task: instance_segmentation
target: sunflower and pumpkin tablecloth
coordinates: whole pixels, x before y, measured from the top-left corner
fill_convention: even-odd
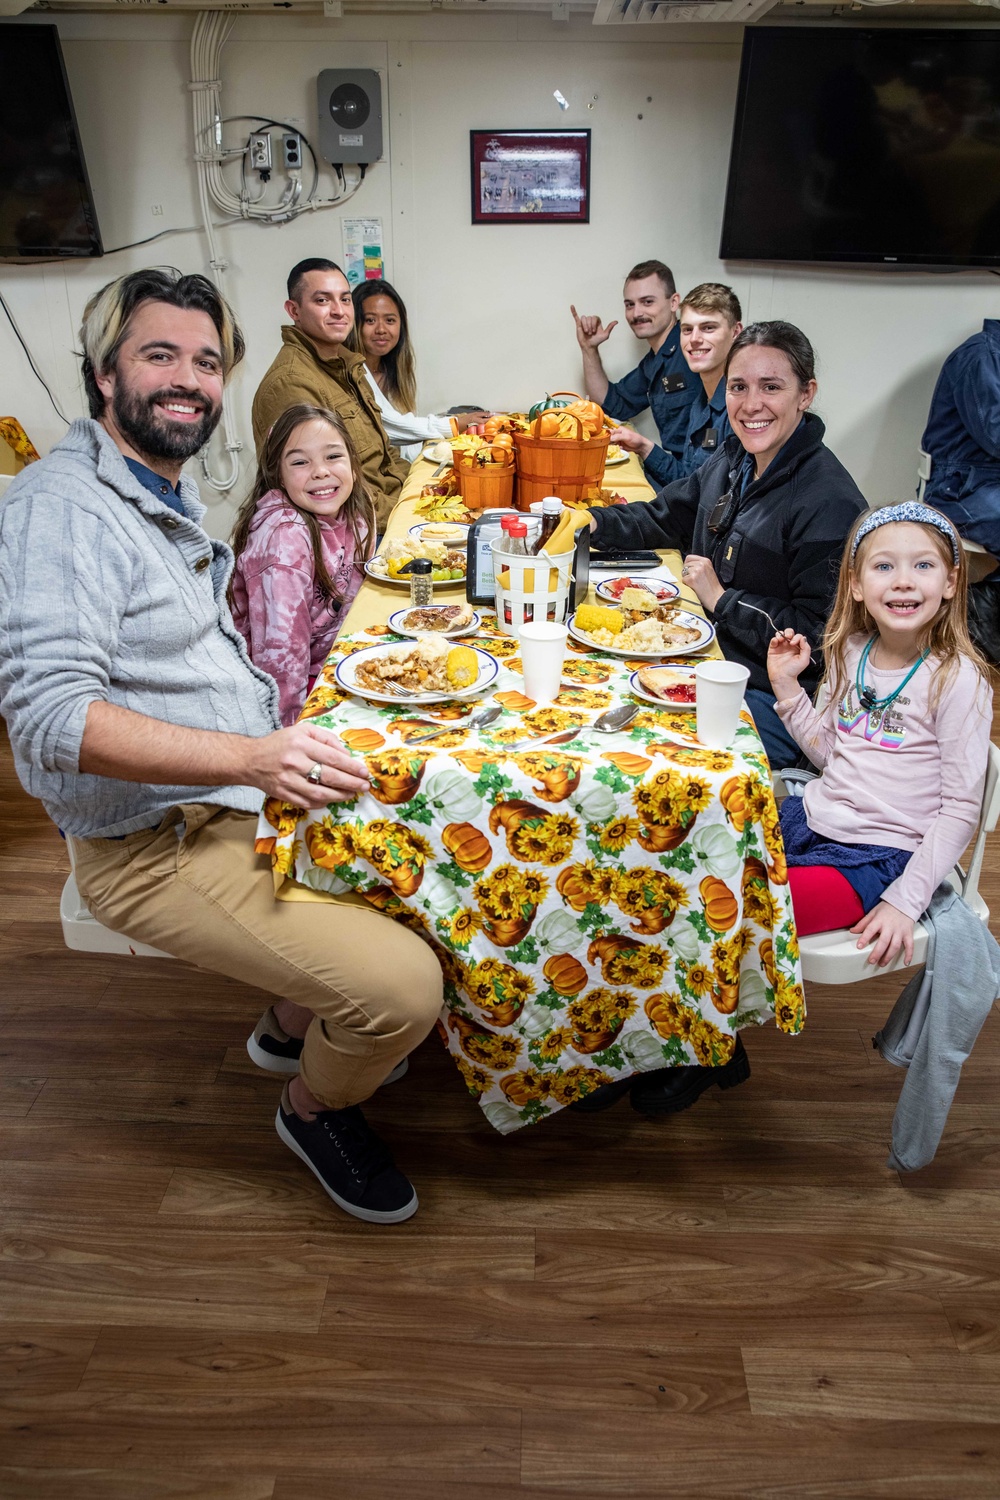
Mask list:
[[[302,713],[337,734],[368,765],[372,789],[356,801],[309,812],[269,799],[261,816],[256,849],[271,856],[276,880],[334,896],[354,892],[433,943],[445,974],[445,1006],[438,1026],[469,1091],[497,1131],[508,1133],[553,1113],[606,1081],[671,1065],[724,1063],[732,1054],[736,1030],[773,1019],[782,1031],[796,1033],[804,1023],[803,989],[779,824],[766,758],[751,719],[745,712],[731,750],[710,750],[669,736],[694,737],[694,714],[645,706],[626,731],[608,736],[585,729],[602,710],[630,698],[628,679],[636,664],[596,652],[569,651],[562,690],[553,706],[539,708],[523,694],[516,640],[498,633],[489,615],[472,643],[496,657],[500,668],[491,696],[424,707],[418,725],[402,706],[378,706],[344,694],[334,683],[335,664],[347,653],[395,636],[378,625],[338,641]],[[502,705],[504,715],[485,730],[468,730],[463,721],[484,701]],[[581,735],[565,744],[510,751],[512,743],[580,727]],[[447,732],[421,746],[407,746],[429,719],[447,724]]]

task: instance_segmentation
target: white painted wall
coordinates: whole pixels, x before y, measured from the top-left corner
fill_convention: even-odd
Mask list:
[[[829,441],[873,503],[909,494],[913,486],[916,451],[936,373],[947,352],[1000,308],[1000,286],[985,272],[939,276],[720,264],[717,253],[740,49],[740,29],[714,25],[614,30],[531,15],[435,14],[423,16],[362,16],[331,23],[313,15],[241,16],[223,54],[224,110],[298,118],[315,135],[315,76],[327,66],[375,66],[386,81],[388,160],[375,168],[343,214],[383,217],[388,273],[408,301],[416,346],[423,410],[463,401],[522,406],[549,389],[579,386],[580,368],[568,306],[618,316],[623,272],[638,259],[659,255],[671,264],[682,289],[707,278],[729,281],[741,296],[747,320],[782,316],[801,325],[816,346],[820,369],[819,410],[828,423]],[[187,79],[191,15],[58,15],[58,20],[105,243],[110,248],[173,226],[198,224]],[[592,222],[587,226],[473,226],[470,222],[468,129],[588,124],[593,129]],[[67,415],[83,410],[73,351],[84,301],[109,278],[144,264],[171,263],[188,270],[206,270],[204,236],[193,231],[99,261],[0,269],[0,286]],[[277,350],[286,270],[303,255],[341,256],[340,210],[327,209],[278,229],[240,223],[219,233],[231,266],[230,292],[247,335],[249,355],[234,387],[241,437],[250,444],[249,407],[256,384]],[[64,431],[0,317],[0,412],[18,415],[43,450]],[[624,373],[643,351],[622,323],[605,350],[610,374]],[[226,532],[232,508],[205,491],[213,531]],[[563,114],[551,96],[558,87],[572,106]],[[327,168],[322,193],[335,187]]]

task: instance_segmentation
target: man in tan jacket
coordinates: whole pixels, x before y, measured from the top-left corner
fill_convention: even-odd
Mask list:
[[[354,309],[350,287],[341,269],[329,260],[314,258],[299,262],[289,274],[285,307],[293,326],[282,326],[282,347],[257,389],[252,410],[254,438],[258,454],[268,431],[279,415],[293,404],[306,403],[328,408],[338,414],[354,444],[366,480],[373,494],[380,532],[399,497],[409,467],[387,438],[371,388],[363,372],[364,356],[347,349],[345,342],[354,324]]]

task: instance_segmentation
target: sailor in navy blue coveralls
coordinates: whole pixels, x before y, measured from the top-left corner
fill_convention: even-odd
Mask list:
[[[651,410],[660,438],[660,451],[679,461],[687,444],[689,411],[697,395],[703,393],[700,379],[690,371],[680,349],[679,326],[675,323],[658,351],[650,350],[635,369],[618,381],[610,383],[602,404],[606,415],[615,422],[625,422],[647,408]],[[651,479],[660,479],[647,462],[645,468]],[[661,484],[677,474],[668,474]]]
[[[1000,558],[1000,320],[987,319],[981,332],[970,337],[947,358],[937,381],[921,446],[932,458],[931,476],[924,493],[924,502],[939,509],[952,520],[961,535],[979,543],[995,556]]]

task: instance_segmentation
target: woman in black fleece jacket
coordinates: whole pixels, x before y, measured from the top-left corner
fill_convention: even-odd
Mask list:
[[[765,617],[743,606],[744,602],[766,611],[781,630],[788,627],[805,635],[813,649],[813,662],[801,680],[809,693],[816,687],[821,669],[818,648],[832,602],[843,545],[855,518],[868,504],[841,462],[823,445],[824,423],[807,410],[816,393],[812,347],[794,325],[772,321],[749,326],[733,343],[726,369],[728,411],[734,434],[714,457],[688,477],[668,485],[649,502],[594,511],[591,523],[593,545],[602,549],[677,548],[685,556],[684,576],[715,623],[723,655],[750,668],[747,700],[773,767],[794,765],[800,753],[775,713],[766,668],[767,646],[773,633]]]

